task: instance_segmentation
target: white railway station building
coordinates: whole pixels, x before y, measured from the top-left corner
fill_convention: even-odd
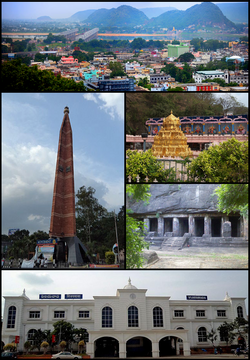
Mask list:
[[[6,344],[15,340],[15,336],[20,336],[18,349],[22,350],[25,342],[30,339],[37,329],[54,331],[53,324],[59,320],[64,320],[71,323],[77,328],[83,328],[87,330],[88,336],[86,344],[86,352],[92,357],[150,357],[154,358],[163,356],[183,354],[184,357],[190,355],[190,349],[212,347],[206,335],[212,330],[216,330],[224,321],[231,322],[237,317],[247,318],[245,303],[245,298],[239,297],[230,297],[227,293],[224,300],[208,300],[206,296],[187,295],[185,300],[171,300],[169,296],[146,296],[147,289],[139,289],[132,285],[130,278],[128,284],[121,289],[116,290],[116,296],[95,296],[90,300],[82,299],[82,295],[69,295],[62,299],[60,295],[40,295],[38,300],[32,300],[27,297],[24,290],[22,296],[4,296],[5,302],[2,331],[2,341]],[[216,346],[226,346],[224,339],[218,336]],[[74,345],[77,350],[77,344]]]

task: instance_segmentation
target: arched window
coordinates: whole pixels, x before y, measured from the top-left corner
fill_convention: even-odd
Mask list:
[[[16,312],[16,308],[15,306],[11,306],[8,311],[7,328],[15,328]]]
[[[205,327],[200,327],[198,330],[198,342],[206,342],[207,340],[207,332]]]
[[[177,341],[178,342],[182,343],[184,341],[180,338],[178,338]],[[183,327],[179,327],[175,330],[184,330],[184,328]]]
[[[137,327],[139,326],[138,313],[138,308],[134,306],[130,306],[128,309],[128,327]]]
[[[36,334],[37,330],[36,329],[32,329],[28,331],[28,334],[27,339],[33,347],[34,344],[35,346],[35,340],[33,339]]]
[[[243,308],[240,306],[238,306],[237,309],[237,317],[242,318],[243,318]]]
[[[102,327],[104,328],[108,328],[112,327],[112,309],[109,307],[107,306],[102,309]]]
[[[163,312],[161,307],[155,307],[153,310],[153,326],[156,327],[163,327]]]

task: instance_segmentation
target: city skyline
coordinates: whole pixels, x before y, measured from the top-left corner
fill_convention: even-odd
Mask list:
[[[63,117],[64,106],[69,106],[69,116],[72,128],[73,136],[74,170],[75,176],[75,194],[83,185],[87,188],[91,185],[96,191],[95,196],[101,205],[111,211],[118,213],[124,202],[124,94],[64,94],[60,93],[24,94],[5,94],[2,97],[2,233],[7,234],[9,229],[27,229],[32,233],[38,230],[42,230],[48,232],[50,221],[59,133]]]
[[[202,2],[104,2],[61,2],[59,8],[57,2],[2,2],[2,19],[11,19],[15,20],[28,19],[32,19],[34,20],[41,16],[49,16],[53,19],[60,19],[67,18],[73,15],[78,11],[91,10],[96,10],[104,8],[107,9],[116,8],[122,5],[126,5],[131,6],[138,9],[154,7],[173,7],[179,10],[185,10],[197,4],[201,4]],[[223,2],[213,2],[215,4],[219,4]]]

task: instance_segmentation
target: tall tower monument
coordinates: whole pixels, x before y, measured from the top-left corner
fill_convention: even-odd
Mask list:
[[[76,236],[75,207],[74,177],[73,158],[73,152],[72,131],[69,116],[69,108],[65,106],[64,115],[60,131],[58,148],[56,169],[54,187],[52,207],[50,229],[49,233],[51,237],[58,237],[62,238]]]
[[[57,238],[59,241],[60,252],[63,253],[63,258],[65,251],[64,249],[65,243],[68,247],[68,262],[80,264],[91,261],[87,254],[87,250],[76,235],[75,204],[74,179],[72,131],[69,117],[69,108],[65,106],[64,115],[60,131],[58,149],[53,196],[50,227],[49,234],[51,238]]]

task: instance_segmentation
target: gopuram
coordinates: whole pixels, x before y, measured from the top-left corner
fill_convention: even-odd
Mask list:
[[[59,261],[65,261],[65,243],[67,247],[68,257],[67,262],[73,264],[83,264],[91,261],[90,260],[85,247],[76,235],[75,204],[74,177],[73,158],[73,150],[72,131],[69,116],[69,108],[65,106],[64,115],[60,131],[58,149],[56,169],[55,176],[53,198],[51,216],[50,228],[49,232],[50,238],[55,238],[58,242],[58,252],[57,257]]]
[[[190,157],[194,156],[193,155],[191,150],[187,144],[187,139],[180,127],[180,122],[179,118],[175,117],[171,110],[171,114],[167,117],[163,119],[163,124],[159,133],[155,136],[154,141],[152,148],[152,152],[154,156],[160,158],[165,157],[169,158],[170,157],[174,158],[179,157],[185,158],[189,156]]]
[[[212,194],[218,185],[202,184],[179,184],[165,185],[155,184],[150,187],[151,196],[147,205],[142,201],[137,202],[127,199],[127,207],[133,210],[132,216],[139,220],[144,222],[145,241],[157,243],[165,247],[174,246],[181,250],[185,246],[212,247],[217,246],[221,247],[228,246],[244,247],[248,246],[248,219],[242,217],[239,212],[228,214],[222,213],[217,210],[217,196]]]

